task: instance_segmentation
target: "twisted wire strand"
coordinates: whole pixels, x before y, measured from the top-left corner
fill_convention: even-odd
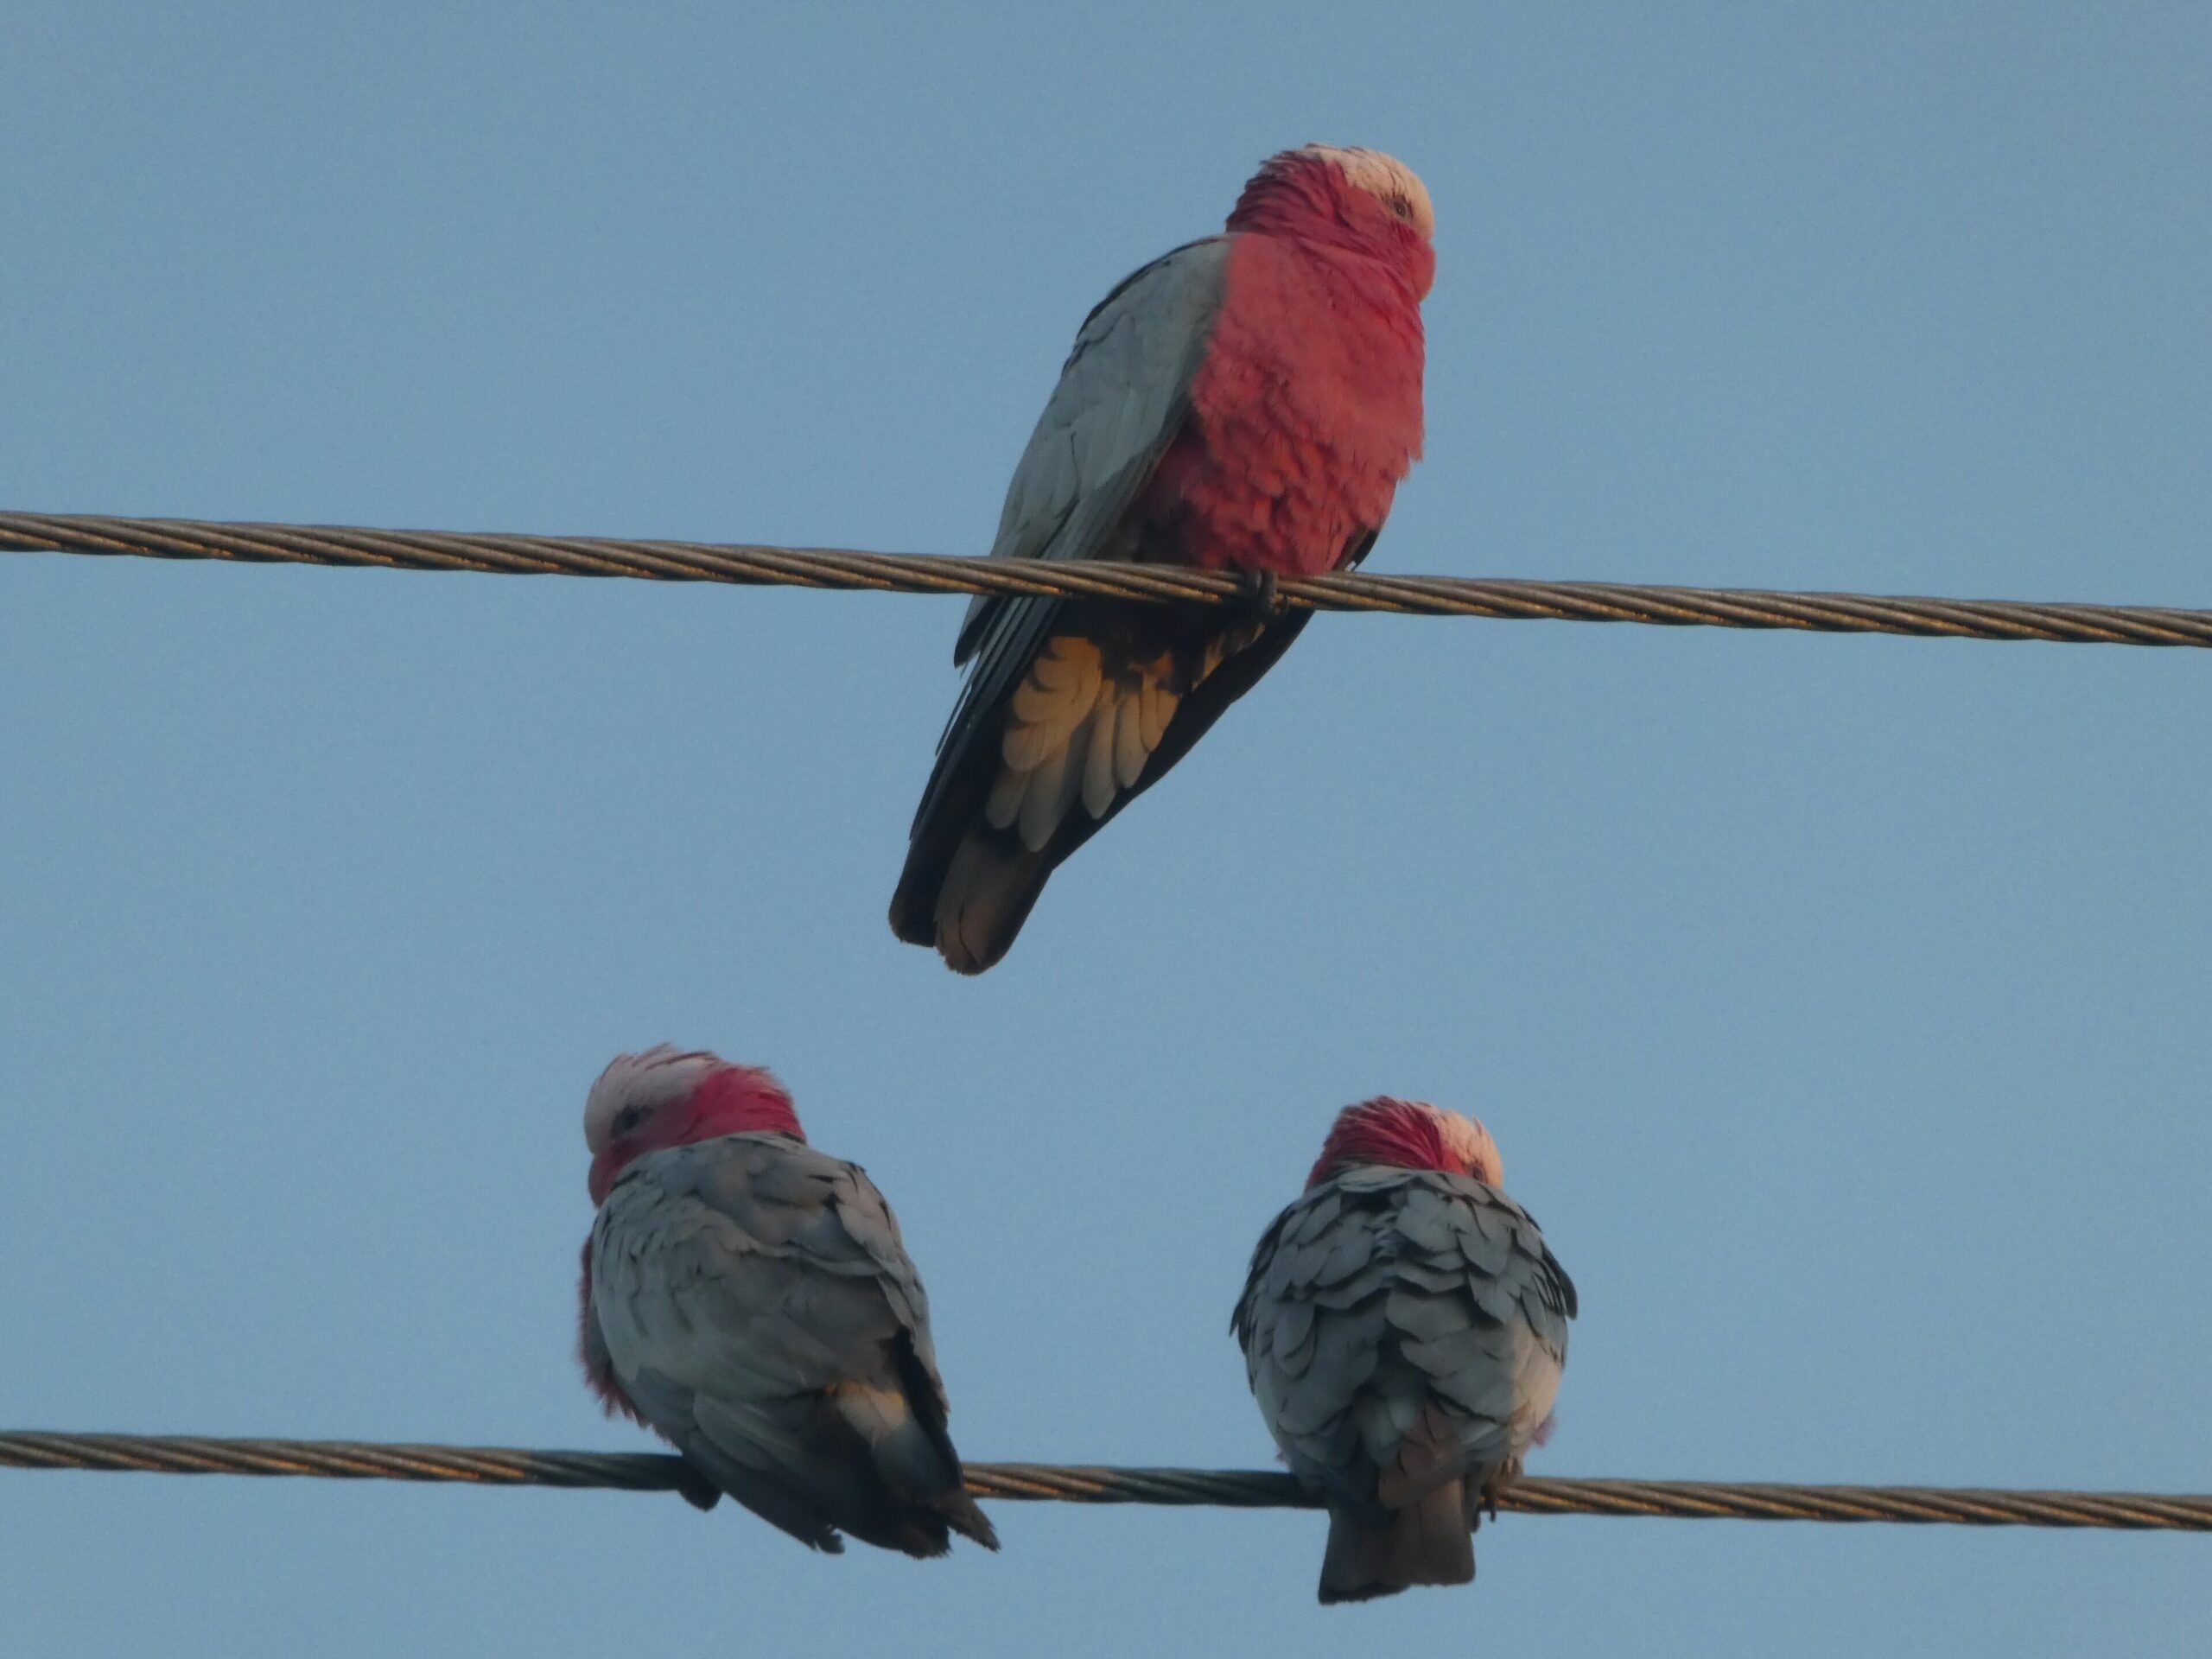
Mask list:
[[[0,512],[0,551],[46,552],[523,575],[564,575],[939,594],[1052,595],[1217,606],[1242,601],[1248,590],[1236,575],[1174,566],[996,559],[736,544]],[[1517,620],[1546,620],[2057,642],[2212,647],[2212,609],[1948,599],[1343,572],[1278,582],[1281,601],[1301,608]]]
[[[1500,1497],[1499,1510],[1533,1514],[2212,1531],[2212,1496],[1918,1487],[1526,1478]],[[29,1469],[361,1478],[647,1491],[698,1490],[681,1459],[667,1455],[316,1440],[0,1431],[0,1466]],[[1321,1507],[1320,1501],[1282,1472],[988,1463],[966,1465],[967,1486],[979,1498],[1264,1509]]]

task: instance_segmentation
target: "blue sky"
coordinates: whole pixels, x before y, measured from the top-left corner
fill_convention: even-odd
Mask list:
[[[594,1412],[569,1357],[587,1084],[613,1052],[670,1038],[779,1068],[820,1145],[864,1161],[894,1200],[933,1294],[957,1439],[969,1457],[1253,1465],[1270,1454],[1224,1326],[1252,1240],[1300,1182],[1336,1106],[1385,1090],[1478,1112],[1584,1295],[1546,1472],[2212,1490],[2209,1163],[2212,666],[2197,653],[1327,617],[1187,763],[1059,874],[1006,965],[971,983],[890,938],[882,915],[945,709],[957,601],[0,556],[1,1424],[641,1448]],[[11,0],[0,24],[0,505],[42,509],[975,550],[1084,311],[1129,268],[1217,224],[1261,156],[1312,138],[1388,148],[1423,173],[1439,208],[1427,449],[1371,563],[1378,569],[2211,605],[2212,21],[2200,7],[1027,7],[125,6]],[[1480,1536],[1476,1586],[1321,1612],[1317,1516],[996,1506],[1003,1556],[812,1558],[747,1516],[636,1496],[0,1472],[0,1629],[27,1655],[882,1649],[925,1655],[1238,1650],[2039,1655],[2201,1652],[2210,1546],[2193,1538],[1509,1517]]]

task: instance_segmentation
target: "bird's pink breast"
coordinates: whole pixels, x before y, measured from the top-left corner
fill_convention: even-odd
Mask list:
[[[1203,566],[1310,575],[1335,568],[1352,544],[1385,521],[1397,486],[1421,449],[1423,341],[1417,296],[1410,283],[1374,257],[1286,237],[1250,232],[1236,237],[1226,264],[1224,298],[1191,391],[1192,419],[1162,461],[1143,504],[1145,516],[1172,531],[1181,559]]]

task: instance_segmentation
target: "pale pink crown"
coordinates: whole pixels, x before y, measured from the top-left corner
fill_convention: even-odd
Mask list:
[[[728,1065],[719,1057],[705,1051],[681,1051],[662,1043],[637,1054],[620,1054],[605,1068],[588,1092],[584,1116],[584,1132],[588,1147],[595,1156],[604,1152],[613,1137],[613,1122],[626,1108],[639,1107],[645,1117],[690,1096],[702,1079]]]

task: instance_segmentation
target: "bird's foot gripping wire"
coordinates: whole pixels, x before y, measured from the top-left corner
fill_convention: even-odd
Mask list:
[[[1277,575],[1272,569],[1246,570],[1242,575],[1236,608],[1252,621],[1262,624],[1273,622],[1285,614],[1289,607],[1280,594]]]

